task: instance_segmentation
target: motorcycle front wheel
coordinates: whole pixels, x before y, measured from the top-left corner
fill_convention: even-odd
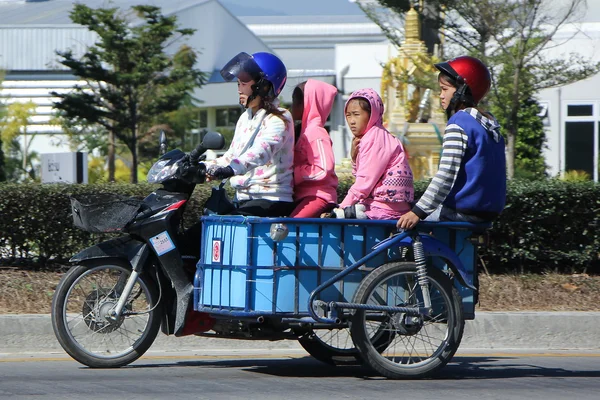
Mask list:
[[[57,287],[53,298],[51,316],[54,331],[59,343],[67,353],[77,361],[92,368],[112,368],[124,366],[136,360],[144,354],[155,340],[160,327],[163,303],[157,304],[159,297],[155,282],[143,273],[139,276],[126,303],[120,319],[109,318],[110,312],[120,299],[120,293],[131,272],[131,268],[124,263],[112,262],[100,262],[72,267],[63,277]]]

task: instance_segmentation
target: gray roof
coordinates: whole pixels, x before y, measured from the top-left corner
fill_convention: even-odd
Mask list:
[[[59,25],[72,24],[69,14],[73,8],[74,4],[82,1],[64,0],[27,1],[23,2],[0,0],[0,25]],[[92,8],[105,8],[118,7],[127,10],[133,6],[142,4],[160,7],[164,15],[169,15],[174,13],[212,0],[111,0],[110,2],[106,0],[87,0],[83,3]]]
[[[348,0],[249,0],[221,0],[222,4],[229,9],[237,16],[262,15],[362,15],[363,13],[357,4]]]
[[[284,24],[317,24],[328,23],[332,24],[353,23],[373,23],[365,14],[361,15],[305,15],[283,16],[242,16],[237,18],[245,24],[267,24],[271,25]]]

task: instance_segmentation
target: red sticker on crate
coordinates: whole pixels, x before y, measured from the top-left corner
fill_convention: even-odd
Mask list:
[[[212,262],[215,263],[220,263],[221,261],[221,257],[222,241],[220,240],[213,240],[212,247]]]

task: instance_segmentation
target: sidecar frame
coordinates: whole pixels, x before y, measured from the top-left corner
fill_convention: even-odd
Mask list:
[[[476,274],[476,247],[470,238],[486,230],[491,225],[454,222],[419,223],[418,230],[398,233],[395,228],[395,221],[271,218],[232,216],[202,216],[203,227],[201,255],[194,281],[194,310],[208,313],[217,318],[254,319],[261,317],[273,317],[310,323],[325,323],[336,324],[340,322],[340,310],[359,307],[351,301],[361,280],[371,271],[379,266],[402,258],[402,248],[411,248],[417,234],[423,244],[426,256],[432,260],[427,267],[450,270],[461,296],[466,319],[473,319],[477,287]],[[276,224],[281,224],[289,229],[289,234],[281,240],[272,240],[269,229]],[[396,307],[393,311],[419,314],[425,310]]]

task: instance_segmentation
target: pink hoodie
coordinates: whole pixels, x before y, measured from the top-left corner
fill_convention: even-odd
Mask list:
[[[352,99],[360,97],[368,100],[371,106],[371,115],[364,133],[358,145],[358,151],[355,163],[353,163],[353,173],[356,179],[340,206],[342,208],[359,203],[402,214],[410,210],[409,202],[414,200],[413,176],[406,154],[400,141],[386,130],[383,126],[382,119],[384,108],[380,97],[373,89],[361,89],[353,93],[346,103],[345,110]]]
[[[335,165],[331,139],[324,125],[331,111],[338,89],[331,85],[321,81],[309,79],[304,88],[304,109],[302,119],[302,129],[294,150],[294,200],[298,201],[309,196],[316,196],[330,203],[337,203],[337,193],[338,179],[334,170]]]

